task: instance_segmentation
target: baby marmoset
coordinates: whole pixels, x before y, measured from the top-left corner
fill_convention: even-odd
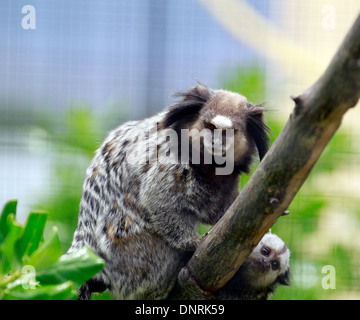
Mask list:
[[[121,299],[164,299],[173,287],[177,274],[186,261],[186,257],[195,250],[200,238],[197,232],[197,222],[215,224],[230,206],[238,194],[239,174],[248,171],[253,157],[258,153],[260,159],[265,155],[268,145],[267,128],[263,120],[263,108],[251,103],[242,95],[224,90],[213,90],[200,83],[194,87],[176,94],[178,100],[162,112],[144,120],[128,122],[110,132],[100,147],[86,172],[78,222],[70,252],[83,246],[88,246],[106,261],[105,268],[83,287],[80,298],[89,298],[94,284],[102,284],[111,291],[114,297]],[[223,157],[228,152],[231,156]]]
[[[231,280],[218,292],[217,297],[221,299],[249,299],[253,300],[258,299],[268,299],[274,292],[278,285],[290,285],[289,266],[290,251],[282,240],[277,235],[267,232]]]

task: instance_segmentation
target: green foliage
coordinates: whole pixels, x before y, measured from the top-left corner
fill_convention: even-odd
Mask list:
[[[48,237],[44,239],[43,234],[47,218],[47,214],[40,212],[31,212],[24,227],[15,221],[16,214],[17,200],[6,202],[0,217],[0,299],[10,300],[35,299],[77,299],[76,291],[82,284],[104,268],[104,261],[88,248],[84,247],[68,255],[62,255],[57,229],[53,227]]]
[[[252,65],[245,68],[243,67],[236,68],[231,70],[230,77],[228,72],[222,76],[223,80],[223,88],[232,91],[241,93],[244,96],[250,101],[254,103],[259,104],[263,102],[265,98],[265,76],[264,69],[261,67],[256,65]]]

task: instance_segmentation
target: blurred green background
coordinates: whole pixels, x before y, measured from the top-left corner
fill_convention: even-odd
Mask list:
[[[70,245],[75,228],[85,171],[98,147],[109,131],[129,119],[138,119],[159,111],[171,101],[168,97],[172,91],[185,89],[195,84],[194,77],[207,83],[210,87],[227,89],[239,92],[255,103],[264,103],[266,121],[272,132],[270,140],[274,141],[284,126],[294,104],[288,96],[299,94],[313,83],[323,70],[351,24],[353,15],[360,10],[358,2],[350,0],[331,5],[321,2],[311,4],[294,1],[213,1],[213,6],[203,1],[187,0],[182,2],[152,1],[111,1],[106,5],[97,0],[88,4],[82,0],[72,4],[67,0],[58,5],[33,1],[38,13],[37,29],[31,34],[21,29],[17,23],[23,3],[6,0],[0,4],[1,20],[0,63],[5,76],[0,81],[0,176],[2,196],[18,198],[20,207],[26,202],[24,213],[19,219],[25,221],[28,210],[47,210],[49,216],[45,231],[45,237],[54,225],[58,228],[62,251],[66,251]],[[343,124],[329,144],[289,208],[290,215],[280,218],[271,230],[284,240],[291,252],[292,287],[279,287],[272,299],[360,299],[360,246],[358,241],[360,226],[360,149],[359,112],[358,107],[346,114]],[[328,265],[334,266],[336,273],[336,289],[324,289],[322,268]],[[239,188],[243,187],[251,177],[243,174]],[[238,28],[226,23],[233,19],[234,14]],[[92,14],[99,10],[98,20],[94,20]],[[53,12],[55,16],[46,16],[43,12]],[[200,232],[204,232],[208,226],[200,226]],[[252,172],[256,171],[257,163],[253,163]],[[244,19],[238,19],[238,9]]]

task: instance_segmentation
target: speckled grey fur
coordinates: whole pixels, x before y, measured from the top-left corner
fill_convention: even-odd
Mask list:
[[[86,172],[78,222],[70,252],[87,245],[106,261],[105,269],[92,280],[105,284],[117,299],[164,299],[173,287],[178,272],[195,249],[200,238],[197,233],[197,222],[212,224],[216,223],[232,203],[238,193],[239,173],[248,171],[251,160],[258,150],[261,157],[265,154],[267,147],[266,127],[263,123],[262,108],[251,104],[241,95],[223,90],[212,90],[201,84],[176,95],[180,98],[174,104],[155,116],[139,121],[127,122],[109,133],[99,149]],[[204,128],[217,114],[228,117],[236,130],[234,170],[230,175],[215,175],[216,164],[198,164],[188,163],[174,163],[165,158],[169,142],[165,139],[153,141],[154,137],[140,134],[142,132],[153,132],[170,128],[178,132],[185,128]],[[152,161],[156,155],[162,157],[161,161]],[[89,298],[90,290],[81,298]],[[217,117],[218,122],[224,118]]]

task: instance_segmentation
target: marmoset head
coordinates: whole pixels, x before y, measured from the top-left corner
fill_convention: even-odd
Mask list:
[[[272,295],[279,284],[288,286],[290,285],[289,268],[289,262],[290,252],[283,241],[277,235],[267,232],[233,277],[218,293],[219,297],[223,299],[267,299]]]
[[[200,152],[200,162],[195,163],[194,149],[190,148],[190,162],[198,164],[209,164],[209,158],[204,160],[204,153],[211,151],[210,159],[214,160],[214,156],[220,159],[228,150],[232,150],[232,158],[234,170],[238,173],[242,171],[248,173],[250,164],[253,156],[257,151],[261,161],[268,149],[268,129],[263,120],[263,108],[248,102],[246,98],[240,94],[224,90],[211,90],[206,85],[199,83],[198,85],[183,92],[179,92],[174,95],[180,99],[168,108],[164,119],[161,125],[162,128],[170,128],[175,130],[180,138],[182,129],[188,129],[190,133],[190,146],[198,145]],[[212,165],[223,165],[215,160]]]
[[[276,284],[286,285],[290,285],[289,276],[289,265],[290,251],[282,240],[274,234],[267,232],[241,267],[239,271],[241,272],[243,278],[255,289],[273,288],[274,291]]]

